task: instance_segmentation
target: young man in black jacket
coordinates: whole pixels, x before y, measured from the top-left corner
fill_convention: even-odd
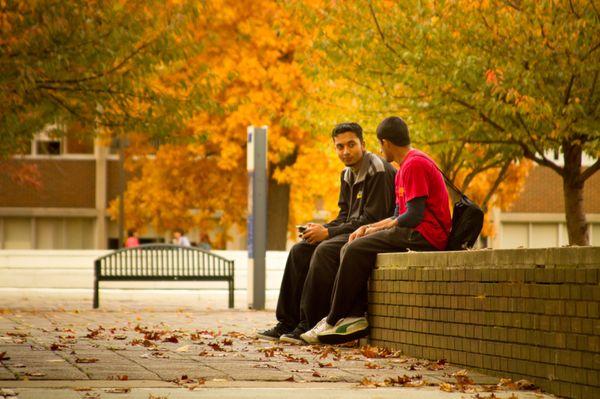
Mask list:
[[[350,234],[362,225],[368,224],[392,215],[395,207],[394,198],[394,178],[396,171],[392,165],[376,155],[366,151],[360,125],[353,123],[341,123],[333,129],[332,136],[337,155],[346,166],[341,175],[341,187],[338,204],[339,213],[336,219],[324,225],[309,223],[302,235],[303,240],[292,247],[285,268],[276,311],[277,325],[270,329],[258,333],[259,337],[296,343],[305,343],[299,336],[311,328],[326,315],[330,307],[330,297],[340,260],[340,250],[348,240]]]

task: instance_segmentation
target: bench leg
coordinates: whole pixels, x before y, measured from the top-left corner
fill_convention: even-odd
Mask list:
[[[99,283],[97,279],[95,279],[94,282],[94,287],[93,304],[93,308],[96,309],[99,307]]]
[[[228,285],[229,283],[229,308],[234,308],[234,282],[233,280],[229,280]]]

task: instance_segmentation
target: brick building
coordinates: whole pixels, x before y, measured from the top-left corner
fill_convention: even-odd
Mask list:
[[[530,248],[551,247],[568,245],[568,235],[565,221],[564,202],[561,177],[549,168],[535,165],[527,179],[523,190],[508,212],[494,211],[494,218],[496,235],[489,245],[494,248],[515,248],[519,247]],[[596,173],[586,181],[584,189],[584,207],[589,228],[590,245],[600,246],[600,173]],[[587,163],[592,164],[590,159]]]

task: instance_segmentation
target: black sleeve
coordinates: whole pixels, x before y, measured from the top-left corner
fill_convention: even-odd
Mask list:
[[[406,211],[401,215],[397,217],[398,225],[400,227],[406,227],[413,228],[417,226],[422,221],[424,214],[426,199],[427,197],[423,196],[421,197],[417,197],[407,202],[406,207]]]
[[[339,212],[337,217],[333,220],[328,223],[324,224],[324,227],[328,228],[333,226],[337,226],[345,222],[348,215],[349,209],[347,189],[344,178],[344,170],[341,174],[340,194],[339,195],[338,204]],[[329,234],[332,238],[331,232]]]
[[[373,223],[386,218],[392,216],[393,212],[394,194],[394,186],[393,182],[385,172],[378,172],[371,177],[363,190],[364,206],[360,216],[345,223],[341,223],[335,226],[328,227],[329,238],[340,234],[351,233],[361,226],[367,224]]]

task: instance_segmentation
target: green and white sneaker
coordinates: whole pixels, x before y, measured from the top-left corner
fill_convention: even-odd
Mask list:
[[[333,326],[323,329],[317,334],[319,341],[329,344],[338,344],[348,342],[368,335],[369,327],[368,320],[364,317],[349,317],[341,319]]]
[[[300,335],[301,339],[310,344],[316,344],[320,343],[318,335],[321,332],[332,327],[326,321],[326,317],[320,321],[310,330]]]

